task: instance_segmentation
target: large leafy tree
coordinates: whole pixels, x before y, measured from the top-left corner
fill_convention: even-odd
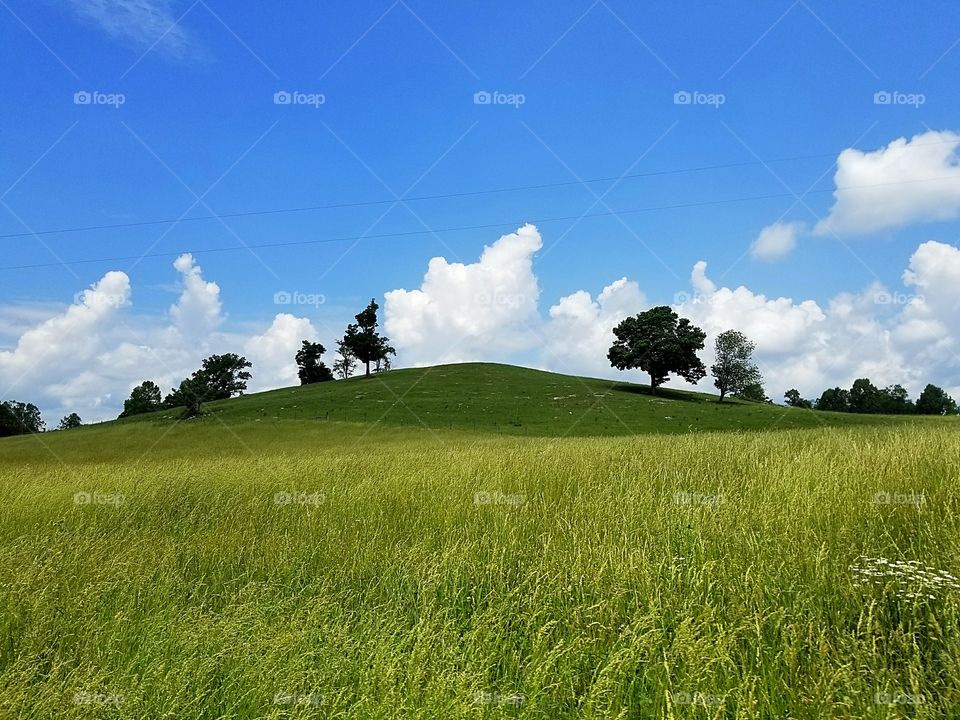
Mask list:
[[[201,368],[193,373],[191,377],[182,381],[177,389],[173,390],[165,399],[163,405],[167,407],[185,407],[184,417],[193,417],[201,414],[201,405],[205,402],[230,398],[245,391],[247,382],[253,376],[246,370],[253,365],[243,357],[232,353],[221,355],[212,355],[204,360]]]
[[[932,415],[950,415],[957,414],[958,410],[957,404],[952,397],[947,394],[942,388],[929,383],[921,393],[916,403],[916,411],[921,414]]]
[[[349,324],[341,343],[341,347],[347,350],[358,361],[364,364],[366,377],[370,375],[371,364],[382,363],[388,359],[390,355],[396,355],[393,347],[389,345],[389,339],[377,332],[378,323],[377,314],[379,307],[375,299],[371,299],[370,303],[365,309],[355,316],[356,322]]]
[[[152,412],[159,410],[163,407],[161,392],[160,388],[152,381],[145,381],[131,391],[130,398],[125,401],[123,411],[119,417],[128,417],[134,415]]]
[[[817,401],[815,406],[818,410],[842,412],[850,412],[849,399],[849,391],[839,387],[834,388],[825,390]]]
[[[705,376],[706,370],[696,353],[703,347],[706,334],[687,319],[681,318],[668,306],[659,306],[624,320],[613,329],[616,340],[609,350],[608,357],[612,366],[621,370],[638,368],[649,374],[652,394],[665,381],[670,373],[680,376],[693,384]]]
[[[855,413],[877,413],[882,412],[882,404],[883,398],[880,390],[872,384],[868,378],[858,378],[853,384],[849,393],[849,411]]]
[[[813,407],[813,403],[806,399],[802,398],[799,391],[795,389],[790,389],[784,394],[787,404],[793,407],[805,409],[810,409]]]
[[[321,359],[326,350],[322,344],[303,340],[301,349],[297,352],[295,357],[298,367],[298,374],[301,384],[304,385],[333,380],[333,374]]]
[[[63,430],[73,429],[82,426],[82,421],[79,415],[74,412],[62,418],[59,423],[57,429]]]
[[[754,385],[761,386],[762,377],[758,368],[752,361],[752,354],[756,345],[742,333],[735,330],[729,330],[720,334],[715,341],[716,362],[711,366],[711,372],[715,378],[714,385],[719,389],[721,402],[728,393],[741,394],[749,387]]]
[[[45,424],[37,407],[31,403],[26,403],[14,401],[5,401],[0,404],[0,437],[35,433],[42,432],[45,428]]]

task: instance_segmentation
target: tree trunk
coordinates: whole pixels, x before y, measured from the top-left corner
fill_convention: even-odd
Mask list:
[[[657,384],[652,374],[651,375],[650,377],[651,395],[656,395]]]
[[[368,359],[365,363],[365,373],[366,377],[370,377],[370,362]]]

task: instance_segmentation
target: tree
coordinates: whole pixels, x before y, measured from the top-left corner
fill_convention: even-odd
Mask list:
[[[878,412],[889,414],[912,414],[916,412],[915,404],[909,398],[908,392],[902,385],[896,384],[878,391],[879,407]]]
[[[772,402],[766,395],[762,384],[758,382],[754,382],[743,387],[734,393],[735,397],[752,402],[767,403]]]
[[[161,390],[156,384],[151,381],[145,381],[131,391],[130,398],[124,402],[124,407],[123,411],[120,415],[121,418],[139,414],[153,412],[161,409],[163,405],[162,401]]]
[[[916,411],[921,414],[928,415],[950,415],[957,414],[958,410],[957,402],[941,388],[929,383],[921,393],[916,403]]]
[[[0,404],[0,437],[35,433],[42,432],[46,427],[39,410],[34,404],[14,401],[5,401]]]
[[[62,418],[59,423],[57,429],[60,430],[66,430],[76,428],[82,426],[82,421],[79,415],[74,412]]]
[[[882,400],[880,392],[867,378],[859,378],[853,384],[849,393],[849,411],[855,413],[862,413],[869,414],[881,412]]]
[[[215,400],[227,399],[243,392],[251,374],[245,370],[253,365],[245,358],[232,353],[222,355],[212,355],[204,360],[201,368],[193,373],[191,377],[186,379],[164,399],[163,406],[168,408],[185,407],[183,418],[200,416],[202,403]]]
[[[204,401],[224,399],[243,394],[247,386],[247,382],[252,376],[246,369],[252,367],[251,363],[244,358],[233,353],[228,353],[223,355],[213,355],[205,359],[200,370],[195,373],[193,377],[206,387],[203,396]]]
[[[729,330],[720,334],[716,339],[715,345],[716,363],[710,367],[715,379],[714,385],[720,390],[720,403],[727,393],[739,394],[752,385],[760,385],[762,378],[759,370],[752,360],[752,354],[756,346],[742,333],[735,330]]]
[[[365,309],[355,316],[356,322],[348,325],[343,339],[341,343],[351,354],[358,361],[365,365],[365,375],[370,376],[371,363],[387,359],[389,355],[395,354],[395,350],[389,345],[389,339],[377,333],[378,322],[377,313],[379,306],[373,298]]]
[[[805,409],[810,409],[814,406],[809,400],[802,398],[799,392],[795,389],[789,389],[784,395],[788,405],[794,407]]]
[[[351,376],[356,365],[356,359],[342,341],[337,341],[338,347],[338,359],[335,360],[332,367],[334,375],[341,379],[346,379]]]
[[[319,343],[315,343],[304,340],[301,349],[297,352],[295,357],[298,367],[298,375],[302,385],[333,380],[333,374],[320,358],[325,352],[324,346]]]
[[[687,319],[681,318],[668,306],[659,306],[624,320],[613,329],[616,340],[607,353],[612,366],[620,370],[639,368],[649,374],[652,394],[665,381],[670,373],[677,374],[693,384],[705,376],[707,371],[695,352],[703,348],[706,334]]]
[[[816,409],[826,411],[849,412],[849,392],[839,387],[835,387],[824,391],[816,403]]]

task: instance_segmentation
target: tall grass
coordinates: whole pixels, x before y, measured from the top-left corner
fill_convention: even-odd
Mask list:
[[[910,561],[960,575],[960,444],[955,425],[913,427],[603,439],[444,438],[412,432],[311,446],[253,446],[253,454],[223,453],[199,441],[186,459],[163,453],[98,462],[92,444],[109,442],[110,433],[79,435],[53,448],[65,463],[21,444],[0,471],[0,718],[396,718],[897,717],[940,718],[960,715],[960,594],[947,587],[907,599],[896,576],[863,585],[851,570],[860,557]]]

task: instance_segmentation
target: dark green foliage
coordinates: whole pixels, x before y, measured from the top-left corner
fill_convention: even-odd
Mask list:
[[[301,348],[297,353],[295,357],[298,367],[298,375],[302,385],[333,380],[333,374],[320,358],[325,352],[324,346],[319,343],[315,343],[304,340]]]
[[[793,407],[804,409],[812,409],[813,403],[810,401],[801,397],[800,393],[795,389],[791,389],[784,394],[787,404]]]
[[[14,401],[5,401],[0,404],[0,437],[43,432],[45,425],[38,408],[33,404]]]
[[[377,332],[378,323],[377,314],[379,307],[374,298],[365,309],[355,316],[356,322],[348,325],[344,337],[340,342],[341,348],[346,350],[358,361],[365,365],[365,375],[370,376],[371,363],[375,363],[379,366],[388,361],[389,355],[395,355],[395,349],[389,345],[389,339]]]
[[[154,412],[161,409],[163,405],[160,388],[156,384],[151,381],[145,381],[131,391],[130,398],[124,402],[124,409],[119,417],[127,417],[139,414]]]
[[[242,394],[251,375],[246,369],[253,365],[243,357],[232,353],[221,355],[213,355],[203,361],[201,369],[195,371],[191,377],[182,381],[179,387],[171,392],[164,400],[163,406],[169,408],[184,407],[183,417],[188,418],[200,415],[202,403],[211,401],[227,399]]]
[[[76,428],[82,426],[82,421],[79,415],[74,412],[62,418],[58,425],[57,430],[66,430]]]
[[[752,354],[756,346],[742,333],[735,330],[729,330],[722,333],[717,337],[715,345],[716,363],[710,367],[715,379],[714,385],[720,390],[721,403],[728,392],[743,398],[749,387],[752,397],[744,399],[755,399],[758,395],[756,386],[760,388],[759,395],[766,399],[762,386],[762,378],[759,370],[752,360]]]
[[[958,413],[958,407],[954,399],[950,396],[941,388],[929,383],[921,393],[916,403],[916,413],[927,415],[954,415]]]
[[[746,400],[751,402],[770,403],[771,401],[766,395],[762,384],[755,382],[747,385],[734,392],[734,396],[742,400]]]
[[[706,370],[696,353],[703,347],[706,334],[687,319],[681,318],[668,306],[659,306],[624,320],[612,330],[617,338],[607,354],[611,365],[621,370],[638,368],[649,374],[652,393],[665,381],[670,373],[680,376],[693,384],[705,376]]]

